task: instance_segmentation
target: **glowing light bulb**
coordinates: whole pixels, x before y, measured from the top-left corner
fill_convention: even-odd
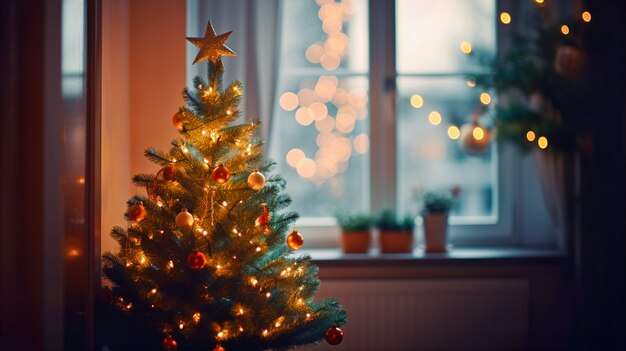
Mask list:
[[[239,315],[243,315],[244,313],[244,312],[243,308],[239,308]]]
[[[511,15],[507,12],[502,12],[500,15],[500,21],[504,24],[509,24],[511,21]]]
[[[472,45],[468,42],[462,42],[460,45],[460,50],[465,54],[470,54],[472,51]]]
[[[155,288],[154,287],[151,291],[152,294],[156,294],[157,293],[157,289]]]
[[[440,113],[436,111],[432,111],[428,116],[428,118],[429,122],[433,125],[438,125],[441,123],[442,119],[441,115]]]
[[[267,336],[269,332],[268,331],[267,329],[264,329],[262,333],[263,336]]]
[[[491,97],[487,92],[483,92],[482,94],[481,92],[479,99],[481,103],[485,105],[489,105],[491,101]]]
[[[310,313],[306,313],[306,317],[307,319],[311,318],[311,314]]]
[[[548,141],[546,137],[542,136],[538,138],[537,143],[538,141],[538,146],[542,149],[546,149],[548,146]]]
[[[207,236],[208,234],[207,230],[205,230],[202,232],[203,236]]]
[[[477,126],[478,127],[474,127],[472,131],[472,134],[476,140],[482,140],[484,136],[484,132],[482,128]]]
[[[262,251],[261,250],[261,247],[256,247],[255,251],[258,252]]]
[[[270,298],[271,297],[271,293],[269,292],[268,292],[265,294],[266,298]]]
[[[533,131],[529,131],[526,133],[526,137],[529,142],[530,142],[534,141],[536,136],[534,132]]]
[[[276,328],[278,328],[282,325],[281,324],[280,322],[276,322],[275,325]]]
[[[562,25],[560,29],[562,34],[564,35],[568,35],[570,31],[570,30],[569,26],[565,25]]]
[[[413,95],[410,99],[410,102],[411,106],[417,109],[422,107],[424,103],[422,96],[415,94],[417,95]]]
[[[223,201],[222,204],[225,208],[228,204],[226,201]]]
[[[460,131],[458,127],[453,125],[452,125],[448,127],[447,133],[449,138],[453,140],[455,140],[459,138],[460,136]]]
[[[184,327],[184,326],[183,322],[180,322],[179,324],[179,328],[181,331]]]
[[[206,135],[207,131],[206,133],[206,130],[203,129],[201,132],[202,135]]]
[[[216,269],[218,269],[218,270],[222,268],[222,266],[218,264],[216,265]]]
[[[201,314],[199,312],[195,312],[197,313],[194,313],[192,317],[195,323],[199,323],[201,319]]]
[[[476,82],[474,78],[469,78],[466,82],[467,86],[470,87],[474,87],[476,86]]]
[[[252,286],[256,286],[258,282],[258,280],[257,279],[253,277],[253,278],[250,279],[251,284]]]
[[[224,337],[224,333],[225,332],[222,331],[218,332],[217,336],[218,338],[222,338]]]
[[[168,267],[170,268],[174,268],[174,264],[172,260],[171,260],[169,261],[168,262]]]

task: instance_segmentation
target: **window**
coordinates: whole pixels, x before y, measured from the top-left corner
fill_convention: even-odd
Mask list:
[[[478,244],[510,242],[512,222],[511,188],[513,173],[510,166],[516,155],[493,142],[483,154],[469,155],[459,147],[458,134],[460,126],[469,123],[473,111],[479,111],[481,122],[490,123],[490,114],[483,92],[495,101],[495,93],[480,91],[469,78],[481,70],[477,62],[464,53],[472,46],[488,56],[495,55],[499,39],[496,27],[497,9],[496,0],[447,0],[443,1],[409,0],[384,1],[372,0],[281,1],[281,38],[278,104],[275,109],[270,154],[279,164],[279,171],[288,181],[288,192],[294,200],[293,208],[304,217],[298,225],[331,228],[334,224],[333,215],[338,212],[377,212],[386,207],[394,207],[401,213],[418,214],[415,192],[460,186],[462,191],[451,217],[451,234],[455,243]]]

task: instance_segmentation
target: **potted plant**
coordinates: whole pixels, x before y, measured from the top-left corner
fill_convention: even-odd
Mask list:
[[[382,253],[410,253],[413,249],[413,232],[415,224],[414,218],[411,216],[398,217],[394,211],[390,210],[384,210],[376,220],[376,226],[379,230],[380,234],[380,247]]]
[[[335,216],[342,231],[342,250],[346,253],[365,253],[368,251],[370,244],[370,230],[373,220],[370,215],[362,214],[350,215],[344,214],[340,214]]]
[[[453,200],[459,190],[454,190],[448,191],[434,191],[426,192],[423,196],[423,203],[422,214],[424,229],[424,233],[425,251],[431,253],[447,251],[447,236],[448,214],[453,204]]]

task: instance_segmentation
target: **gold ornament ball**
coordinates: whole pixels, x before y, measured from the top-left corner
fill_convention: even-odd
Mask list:
[[[187,228],[192,226],[194,221],[193,215],[192,214],[188,212],[186,208],[183,208],[180,213],[176,216],[175,221],[176,225],[180,228]]]
[[[142,202],[141,202],[131,205],[128,209],[128,217],[129,219],[134,221],[139,222],[145,219],[147,215],[147,212]]]
[[[182,131],[184,128],[184,120],[182,116],[179,112],[178,112],[174,114],[172,118],[172,123],[174,126],[178,131]]]
[[[213,171],[211,175],[212,179],[217,183],[219,184],[223,184],[228,181],[231,175],[230,171],[222,164],[219,164]]]
[[[490,130],[475,123],[466,123],[460,129],[459,143],[462,150],[469,154],[478,155],[484,153],[489,147],[492,137],[492,133]]]
[[[287,244],[290,249],[295,250],[296,250],[303,246],[304,240],[302,236],[298,231],[294,229],[289,235],[287,238]]]
[[[257,170],[255,169],[248,177],[247,181],[250,187],[255,190],[259,190],[263,188],[265,184],[266,181],[264,175]]]

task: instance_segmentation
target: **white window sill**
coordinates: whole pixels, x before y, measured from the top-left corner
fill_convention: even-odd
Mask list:
[[[465,247],[461,248],[454,248],[446,253],[425,253],[422,248],[415,248],[412,253],[400,253],[386,254],[380,253],[378,249],[370,249],[368,253],[356,254],[348,254],[344,253],[338,248],[326,248],[304,249],[298,253],[309,254],[316,264],[323,263],[339,262],[352,263],[366,263],[399,262],[405,263],[412,262],[451,262],[488,261],[499,262],[508,261],[541,262],[560,261],[566,257],[565,253],[556,249],[540,248],[498,247]]]

